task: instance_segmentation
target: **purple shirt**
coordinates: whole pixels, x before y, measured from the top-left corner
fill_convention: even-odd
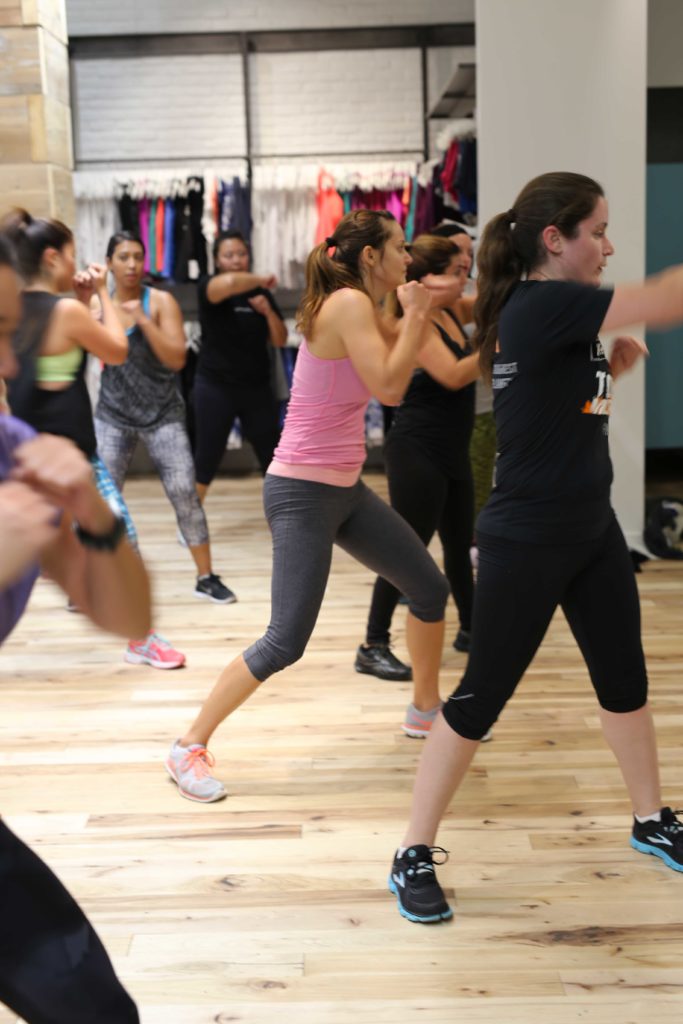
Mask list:
[[[36,565],[28,569],[20,579],[0,592],[0,644],[6,639],[21,618],[38,575],[40,568]],[[8,415],[0,415],[0,484],[7,478],[14,462],[13,454],[16,447],[36,436],[35,431],[24,422]]]

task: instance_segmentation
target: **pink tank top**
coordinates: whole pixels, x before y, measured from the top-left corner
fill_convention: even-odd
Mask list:
[[[275,475],[291,477],[340,486],[353,486],[358,479],[365,459],[365,411],[371,395],[357,374],[349,358],[333,360],[312,355],[304,339],[298,352],[290,398],[282,435],[268,472]]]

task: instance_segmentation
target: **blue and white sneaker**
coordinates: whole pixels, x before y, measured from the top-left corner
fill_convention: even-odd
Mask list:
[[[683,871],[683,823],[675,816],[683,811],[674,811],[669,807],[662,807],[661,812],[661,818],[660,822],[650,821],[641,824],[634,818],[633,829],[629,844],[636,850],[643,853],[655,855],[664,861],[667,866],[677,871]]]
[[[444,854],[444,859],[435,863],[444,864],[448,857],[447,851],[439,847],[429,847],[425,845],[415,845],[396,853],[389,876],[388,883],[389,889],[397,898],[399,912],[408,920],[418,923],[434,923],[450,919],[453,915],[453,911],[446,901],[443,891],[436,878],[434,867],[434,853]]]

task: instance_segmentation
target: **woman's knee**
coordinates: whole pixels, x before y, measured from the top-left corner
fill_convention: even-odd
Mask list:
[[[450,586],[446,578],[435,565],[428,587],[421,595],[413,597],[409,589],[406,594],[408,598],[410,611],[419,620],[425,622],[438,622],[444,618],[446,606],[450,593]]]
[[[487,707],[472,694],[459,692],[463,689],[462,685],[445,701],[442,710],[444,718],[451,729],[463,738],[473,740],[480,740],[494,724],[498,717],[499,710]]]
[[[262,682],[271,676],[291,666],[302,658],[306,648],[306,642],[303,638],[292,637],[287,642],[279,641],[267,633],[244,652],[244,659],[250,671],[255,678]]]

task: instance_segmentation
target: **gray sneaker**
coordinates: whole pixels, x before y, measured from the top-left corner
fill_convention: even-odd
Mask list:
[[[414,704],[409,704],[407,708],[405,721],[402,726],[404,733],[409,736],[415,738],[425,738],[428,734],[438,714],[442,707],[441,701],[436,707],[428,711],[421,711],[415,708]]]
[[[193,744],[188,747],[182,747],[177,740],[173,745],[165,762],[165,766],[170,776],[176,783],[181,796],[193,801],[205,803],[221,800],[228,795],[222,783],[211,775],[210,770],[215,765],[215,760],[205,747],[199,744]]]

